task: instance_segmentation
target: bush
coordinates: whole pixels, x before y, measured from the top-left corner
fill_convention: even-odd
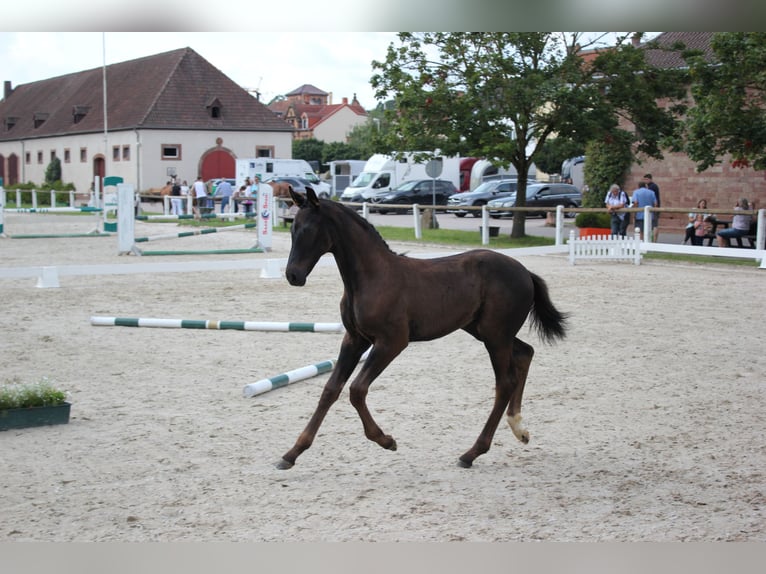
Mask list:
[[[604,228],[609,229],[611,226],[611,217],[608,213],[600,212],[585,212],[583,213],[577,213],[575,220],[575,226],[579,228]]]

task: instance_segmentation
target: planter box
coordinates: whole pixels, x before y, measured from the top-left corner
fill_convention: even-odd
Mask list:
[[[4,430],[15,429],[58,424],[65,424],[69,422],[71,404],[67,402],[58,405],[50,406],[9,409],[0,410],[0,431]]]
[[[581,238],[597,236],[611,236],[611,228],[593,228],[585,227],[583,228],[579,228],[579,237]]]

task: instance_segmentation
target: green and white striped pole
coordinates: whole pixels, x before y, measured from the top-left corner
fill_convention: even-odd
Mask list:
[[[295,382],[303,380],[331,371],[335,365],[335,359],[332,359],[295,369],[269,378],[263,379],[247,385],[243,388],[243,397],[248,398],[267,392],[273,389],[285,386]]]
[[[332,371],[336,363],[336,359],[330,359],[313,365],[309,365],[296,369],[268,378],[257,381],[244,386],[243,391],[243,397],[248,398],[265,393],[275,388],[286,386],[292,383],[311,378],[324,373]],[[365,360],[370,352],[369,348],[362,356],[360,361]]]
[[[90,321],[93,326],[112,326],[135,327],[166,328],[229,330],[288,332],[309,332],[342,333],[346,330],[342,323],[314,322],[316,323],[299,322],[234,321],[154,318],[135,318],[91,316]]]

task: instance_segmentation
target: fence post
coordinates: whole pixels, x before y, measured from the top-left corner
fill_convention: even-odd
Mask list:
[[[648,243],[651,242],[652,236],[652,214],[650,211],[650,207],[646,206],[644,209],[644,228],[643,232],[644,242]]]
[[[559,246],[563,244],[563,206],[559,204],[556,208],[555,233],[555,245]]]
[[[415,234],[415,238],[419,240],[422,239],[422,229],[420,217],[420,206],[416,202],[413,206],[414,228]]]
[[[489,231],[488,212],[486,208],[486,205],[482,205],[481,208],[482,223],[481,232],[481,237],[482,245],[489,245]]]

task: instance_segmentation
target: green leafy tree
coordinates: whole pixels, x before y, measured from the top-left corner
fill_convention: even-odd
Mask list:
[[[658,108],[656,98],[677,94],[678,83],[669,82],[662,71],[650,69],[642,52],[622,37],[614,48],[602,52],[591,62],[584,61],[581,52],[584,36],[580,33],[400,33],[398,45],[390,44],[384,62],[373,62],[374,73],[371,83],[379,100],[393,98],[394,106],[384,112],[388,128],[384,134],[386,147],[395,152],[407,150],[440,150],[442,154],[484,157],[500,166],[514,165],[519,179],[517,206],[525,205],[526,179],[547,140],[555,137],[574,142],[583,142],[623,131],[631,135],[633,153],[660,154],[660,140],[676,133],[675,108]],[[511,237],[525,236],[525,213],[515,211]],[[630,132],[620,126],[623,119],[640,128]]]
[[[354,146],[344,142],[329,142],[324,144],[323,149],[323,163],[328,164],[332,161],[336,160],[357,159],[362,159],[359,150]]]
[[[293,140],[292,145],[292,157],[296,159],[302,159],[308,161],[315,161],[321,165],[322,162],[324,142],[320,141],[315,138],[307,138],[309,139]]]
[[[54,157],[50,162],[46,168],[45,173],[45,181],[46,185],[51,186],[57,182],[61,182],[62,174],[61,162],[58,157]]]
[[[631,149],[631,142],[627,132],[617,132],[599,140],[593,140],[588,143],[585,154],[588,159],[585,163],[584,174],[588,187],[583,194],[583,207],[604,207],[604,199],[608,189],[614,182],[623,188],[627,174],[633,162],[633,155]]]
[[[724,156],[731,155],[733,167],[752,167],[757,170],[766,170],[766,65],[766,32],[727,32],[714,35],[710,44],[715,58],[713,62],[708,62],[700,51],[688,51],[685,56],[690,65],[691,90],[695,103],[688,113],[686,150],[690,158],[697,163],[697,171],[702,171],[723,161]]]
[[[546,140],[535,159],[535,164],[538,169],[546,173],[551,174],[559,173],[564,160],[574,157],[583,155],[585,151],[584,143],[557,137]]]

